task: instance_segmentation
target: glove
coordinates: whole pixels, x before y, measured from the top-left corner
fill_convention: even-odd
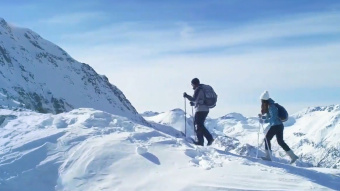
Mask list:
[[[262,118],[262,114],[258,114],[259,119],[259,123],[263,123],[264,121]]]
[[[183,95],[183,97],[187,98],[186,97],[188,96],[186,92],[184,92]]]
[[[259,123],[264,123],[264,120],[260,118],[259,119]]]
[[[195,106],[195,103],[194,102],[190,102],[191,107],[192,106]]]

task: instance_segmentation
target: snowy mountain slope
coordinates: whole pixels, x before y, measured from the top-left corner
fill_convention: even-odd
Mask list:
[[[309,166],[333,168],[339,168],[340,156],[340,125],[339,121],[340,117],[340,105],[333,106],[308,108],[289,117],[291,118],[285,123],[285,129],[284,138],[287,143],[295,152],[300,158],[296,165],[301,166]],[[231,113],[216,119],[207,118],[206,122],[206,126],[216,139],[215,144],[222,145],[230,152],[241,155],[255,157],[257,153],[257,145],[259,144],[262,151],[265,144],[263,140],[264,136],[263,132],[267,130],[267,124],[264,124],[263,129],[260,125],[257,118],[247,118],[240,114],[236,113]],[[184,115],[180,118],[167,117],[173,115],[174,110],[150,117],[145,119],[153,122],[175,126],[184,127]],[[272,147],[275,161],[289,162],[286,154],[277,143],[275,136],[272,141]],[[175,115],[181,115],[180,111]],[[183,129],[177,128],[177,130],[183,131]],[[262,153],[260,150],[260,157]]]
[[[312,107],[293,115],[296,122],[292,125],[286,128],[286,139],[291,141],[292,148],[296,150],[301,155],[303,159],[307,160],[315,166],[319,167],[319,166],[331,168],[340,168],[340,105],[331,105],[333,106],[321,107]]]
[[[111,113],[132,118],[137,121],[144,121],[124,95],[118,88],[111,84],[105,76],[99,75],[88,65],[78,62],[72,58],[63,50],[59,47],[41,37],[37,34],[30,30],[9,25],[5,20],[0,18],[0,102],[2,106],[15,107],[22,107],[44,113],[59,113],[77,108],[84,107],[99,109]]]
[[[59,191],[128,190],[162,190],[166,191],[187,190],[203,191],[211,190],[337,190],[340,186],[340,171],[336,169],[312,168],[303,168],[279,163],[263,161],[226,152],[224,147],[215,144],[211,147],[198,147],[187,143],[183,137],[174,134],[164,126],[160,130],[135,123],[126,118],[91,109],[78,109],[56,115],[50,114],[43,114],[27,111],[16,111],[1,109],[0,115],[5,118],[0,128],[0,190],[13,191],[44,191],[55,190]]]

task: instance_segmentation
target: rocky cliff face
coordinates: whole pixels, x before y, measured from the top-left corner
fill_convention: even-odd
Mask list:
[[[31,30],[12,26],[8,24],[5,20],[0,18],[0,105],[3,107],[21,107],[45,113],[59,113],[82,107],[92,108],[127,117],[139,121],[144,121],[129,101],[119,89],[108,81],[107,77],[98,74],[88,64],[80,63],[75,60],[62,49],[56,45],[46,40]]]

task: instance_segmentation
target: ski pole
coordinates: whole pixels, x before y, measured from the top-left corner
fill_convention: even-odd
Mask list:
[[[184,101],[185,113],[184,117],[185,121],[185,138],[187,136],[187,132],[186,123],[186,98],[184,98]]]
[[[271,157],[272,152],[271,154],[271,149],[269,147],[268,141],[266,137],[266,134],[264,133],[265,129],[264,129],[262,121],[261,122],[261,126],[263,130],[263,133],[265,137],[264,140],[265,138],[265,142],[267,146],[269,153],[269,155],[272,162],[272,155]]]
[[[261,126],[260,121],[262,118],[259,114],[259,124],[258,133],[257,146],[256,158],[258,158],[259,144],[259,137]]]

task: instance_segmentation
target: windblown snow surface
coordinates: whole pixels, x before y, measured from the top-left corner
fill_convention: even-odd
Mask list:
[[[248,146],[243,143],[247,136],[242,139],[232,138],[231,133],[242,134],[238,130],[239,118],[235,119],[235,114],[232,119],[227,116],[216,121],[211,119],[207,121],[208,126],[219,123],[235,123],[235,129],[230,131],[230,135],[221,136],[228,129],[213,130],[216,140],[212,146],[208,147],[195,146],[187,141],[180,128],[184,127],[183,111],[175,110],[169,112],[158,119],[172,119],[172,123],[179,119],[176,127],[165,121],[153,122],[149,119],[161,114],[149,115],[146,119],[153,123],[151,127],[146,126],[133,122],[127,118],[92,109],[82,108],[65,113],[57,114],[42,114],[26,110],[17,111],[5,109],[0,109],[0,191],[96,191],[107,190],[111,191],[154,190],[174,191],[178,190],[189,191],[230,190],[340,190],[340,169],[309,167],[302,162],[295,165],[290,165],[287,160],[280,161],[278,156],[274,162],[262,161],[243,152],[256,154],[257,130],[252,130],[249,124],[247,131],[248,137],[255,136],[255,141],[249,141]],[[255,120],[248,119],[254,126],[258,126]],[[189,130],[191,116],[187,116]],[[260,150],[259,155],[264,153]]]

